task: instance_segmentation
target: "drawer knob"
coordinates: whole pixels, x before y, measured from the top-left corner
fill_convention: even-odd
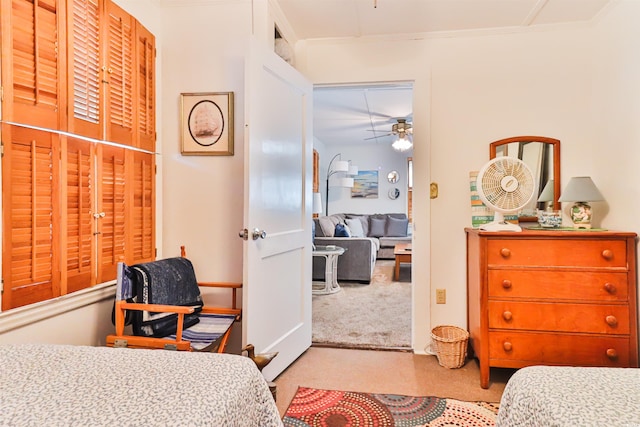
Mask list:
[[[607,260],[612,260],[614,255],[612,250],[606,249],[602,251],[602,257]]]
[[[617,360],[618,358],[618,354],[616,350],[612,348],[610,348],[606,350],[606,356],[611,360]]]
[[[503,319],[506,321],[510,321],[512,318],[512,312],[508,311],[504,311],[503,314]]]
[[[510,352],[512,349],[512,343],[507,341],[503,343],[503,347],[505,351]]]
[[[507,248],[502,248],[500,251],[501,256],[504,258],[509,258],[511,255],[511,251]]]
[[[605,319],[606,323],[610,326],[613,327],[617,326],[618,322],[616,317],[612,315],[608,315]]]
[[[604,289],[610,294],[615,294],[616,292],[616,286],[613,284],[609,282],[608,282],[604,284]]]
[[[506,279],[502,281],[502,284],[503,288],[508,289],[512,287],[512,282],[510,280]]]

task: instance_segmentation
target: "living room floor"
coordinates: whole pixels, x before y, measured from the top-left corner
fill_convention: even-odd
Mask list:
[[[506,383],[515,370],[495,368],[491,369],[490,386],[485,390],[480,387],[479,365],[475,359],[467,360],[464,366],[458,369],[448,369],[439,365],[436,356],[412,354],[413,352],[365,350],[319,347],[312,346],[295,362],[274,381],[277,386],[277,406],[282,417],[299,386],[333,390],[368,392],[420,396],[433,396],[473,401],[499,402]]]

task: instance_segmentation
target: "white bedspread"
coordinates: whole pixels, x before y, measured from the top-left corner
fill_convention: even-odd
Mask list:
[[[240,356],[221,354],[79,346],[39,345],[0,345],[0,426],[145,426],[282,426],[279,414],[264,378],[250,359]]]
[[[549,366],[533,366],[518,370],[509,380],[502,397],[496,427],[556,426],[587,427],[591,426],[616,427],[640,427],[640,369],[626,368],[553,367]]]

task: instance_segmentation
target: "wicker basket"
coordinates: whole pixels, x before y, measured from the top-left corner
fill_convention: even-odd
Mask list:
[[[465,362],[467,354],[467,346],[469,334],[466,330],[455,326],[445,325],[441,325],[432,329],[431,336],[436,345],[437,358],[440,365],[447,368],[459,368],[463,366]]]

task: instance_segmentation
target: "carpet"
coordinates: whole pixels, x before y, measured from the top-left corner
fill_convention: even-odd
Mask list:
[[[367,426],[376,427],[389,426],[450,426],[483,427],[494,426],[499,406],[497,403],[479,402],[469,402],[430,396],[424,397],[416,397],[388,394],[378,394],[338,391],[299,387],[283,418],[284,427],[326,427]]]
[[[399,281],[393,281],[394,260],[378,260],[375,265],[371,284],[364,284],[340,281],[341,291],[330,295],[314,295],[312,302],[312,342],[316,344],[339,347],[372,349],[393,348],[410,348],[411,342],[411,265],[402,265]]]

